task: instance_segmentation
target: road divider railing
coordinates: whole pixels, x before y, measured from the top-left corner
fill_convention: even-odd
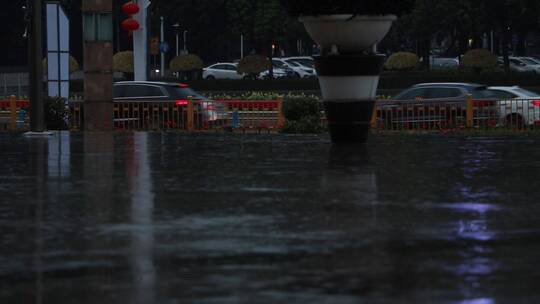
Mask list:
[[[540,100],[530,99],[513,99],[505,100],[483,99],[474,99],[469,95],[466,99],[460,100],[382,100],[378,101],[371,121],[372,128],[380,131],[389,130],[442,130],[469,129],[487,129],[502,128],[523,130],[528,129],[538,129],[540,125]]]
[[[120,130],[178,130],[197,131],[238,130],[244,132],[252,130],[265,131],[279,130],[284,124],[283,109],[283,100],[198,100],[190,98],[183,100],[161,102],[129,101],[114,101],[113,108],[114,128]],[[70,130],[81,130],[84,125],[84,103],[81,99],[69,102],[70,112]]]
[[[22,129],[26,129],[28,126],[28,115],[29,103],[27,100],[23,100],[19,99],[15,96],[10,96],[9,98],[0,100],[0,129],[17,130]]]

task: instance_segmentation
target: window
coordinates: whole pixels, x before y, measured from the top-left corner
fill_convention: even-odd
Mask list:
[[[212,69],[225,70],[227,69],[227,66],[222,64],[219,64],[212,67],[214,68]]]
[[[490,90],[494,96],[494,97],[502,99],[511,99],[517,97],[516,95],[509,92],[498,90]]]
[[[83,17],[83,25],[84,37],[85,41],[104,41],[104,42],[113,40],[113,30],[112,13],[85,13]]]
[[[277,68],[281,68],[284,67],[285,64],[283,62],[276,60],[272,60],[273,66]]]
[[[510,63],[518,66],[525,66],[526,64],[518,60],[514,59],[509,59]]]
[[[124,97],[133,98],[156,97],[165,97],[165,95],[161,89],[162,88],[160,88],[156,86],[138,85],[127,85],[129,86],[124,86],[123,91],[124,89],[123,96]]]
[[[224,68],[229,71],[236,71],[236,67],[233,65],[224,65]]]
[[[418,89],[413,89],[406,91],[403,93],[395,97],[397,98],[394,99],[399,100],[407,100],[422,99],[426,98],[425,89],[423,88],[416,88]]]
[[[456,88],[431,88],[427,90],[427,98],[433,99],[450,98],[455,98],[461,96],[462,94],[461,90],[460,90]]]
[[[114,98],[120,98],[124,97],[125,93],[124,86],[119,85],[115,85],[114,88]]]

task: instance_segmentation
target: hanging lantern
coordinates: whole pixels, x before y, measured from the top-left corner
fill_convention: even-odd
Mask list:
[[[135,31],[139,29],[140,25],[137,21],[131,18],[124,20],[121,24],[122,29],[123,29],[126,31]]]
[[[126,14],[131,16],[136,14],[140,11],[140,7],[136,3],[132,2],[127,2],[129,3],[125,3],[122,7],[122,11]]]

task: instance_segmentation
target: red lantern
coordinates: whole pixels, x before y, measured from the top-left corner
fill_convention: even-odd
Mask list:
[[[121,25],[124,30],[127,31],[135,31],[139,29],[140,25],[137,21],[131,18],[124,20]]]
[[[132,2],[127,2],[129,3],[125,3],[122,7],[122,11],[126,14],[131,16],[136,14],[139,12],[140,8],[136,3]]]

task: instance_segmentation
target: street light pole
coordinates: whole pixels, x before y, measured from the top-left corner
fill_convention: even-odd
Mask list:
[[[161,51],[161,68],[160,73],[163,78],[165,74],[165,53],[163,49],[159,51]],[[164,34],[164,18],[162,15],[160,18],[161,23],[160,38],[162,45],[163,45],[165,41]]]
[[[178,22],[173,25],[173,26],[175,30],[176,38],[176,56],[179,56],[179,32],[180,24]]]
[[[43,96],[43,75],[41,59],[42,57],[42,0],[33,0],[30,36],[29,43],[29,48],[30,88],[31,88],[29,96],[31,106],[30,109],[30,127],[32,132],[43,132],[45,129]]]
[[[188,31],[186,30],[184,30],[183,35],[183,42],[184,46],[183,47],[184,53],[187,53],[187,41],[186,43],[187,35]]]

